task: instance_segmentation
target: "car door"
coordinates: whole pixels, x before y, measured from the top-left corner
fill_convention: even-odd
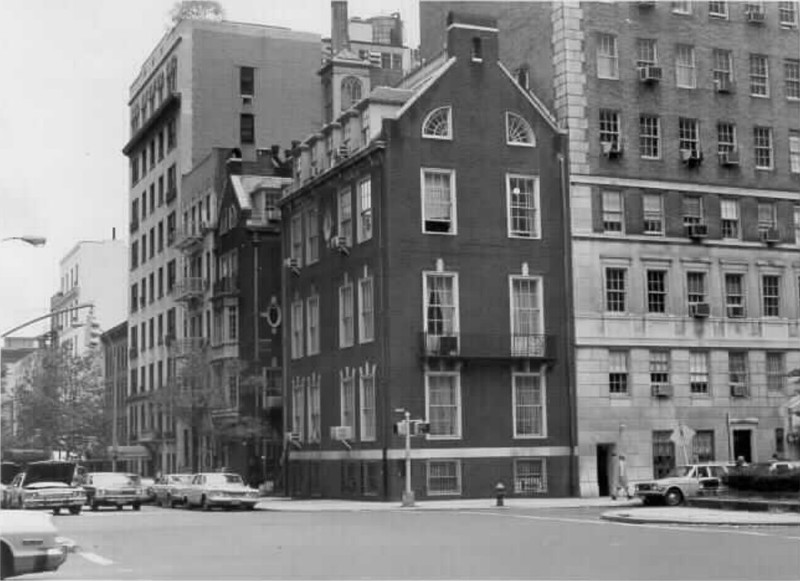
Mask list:
[[[698,485],[698,489],[714,488],[718,486],[719,482],[717,478],[713,476],[708,466],[698,466],[696,469],[696,477]],[[695,493],[697,493],[696,489]]]
[[[191,504],[197,504],[199,501],[199,489],[203,481],[203,475],[195,475],[193,478],[189,487],[187,495]]]

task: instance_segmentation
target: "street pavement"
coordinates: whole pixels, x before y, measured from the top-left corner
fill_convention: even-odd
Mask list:
[[[685,526],[654,523],[638,524],[605,520],[601,517],[610,511],[634,512],[651,510],[625,501],[625,506],[595,498],[567,507],[509,501],[500,509],[484,499],[483,503],[463,501],[447,502],[445,509],[431,509],[426,500],[413,509],[401,508],[398,503],[372,503],[373,510],[336,509],[334,501],[266,501],[254,512],[203,511],[144,507],[141,512],[111,510],[53,517],[61,535],[75,540],[77,549],[57,573],[29,576],[25,579],[551,579],[797,579],[800,568],[800,523],[796,526]],[[316,502],[316,510],[294,510]],[[280,505],[293,510],[275,510]]]

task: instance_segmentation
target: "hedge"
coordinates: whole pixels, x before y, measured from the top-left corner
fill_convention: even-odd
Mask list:
[[[795,469],[788,472],[768,474],[760,473],[744,469],[734,470],[722,478],[723,482],[730,488],[736,490],[766,492],[800,492],[800,469]]]

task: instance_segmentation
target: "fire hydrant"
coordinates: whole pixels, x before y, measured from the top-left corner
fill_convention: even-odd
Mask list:
[[[496,507],[504,507],[505,487],[502,482],[498,482],[495,487],[496,501]]]

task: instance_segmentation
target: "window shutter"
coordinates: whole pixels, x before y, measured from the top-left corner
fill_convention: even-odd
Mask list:
[[[758,204],[755,198],[745,197],[741,199],[740,206],[742,237],[743,241],[760,242],[760,237],[758,227]]]
[[[718,195],[709,195],[707,194],[703,196],[704,209],[708,231],[708,237],[711,239],[721,239],[722,234],[721,223],[721,209],[720,200]]]
[[[786,200],[778,200],[776,205],[777,217],[777,225],[780,232],[782,242],[791,244],[796,243],[800,244],[800,241],[794,241],[794,205],[792,201]]]
[[[602,193],[599,188],[592,188],[591,195],[592,228],[593,232],[604,232],[603,223]]]
[[[683,237],[684,233],[682,209],[682,196],[680,192],[669,191],[664,193],[664,198],[665,230],[666,236]]]
[[[624,207],[625,213],[625,231],[629,234],[642,234],[644,230],[643,225],[643,203],[641,191],[630,191],[625,194],[625,203]]]

